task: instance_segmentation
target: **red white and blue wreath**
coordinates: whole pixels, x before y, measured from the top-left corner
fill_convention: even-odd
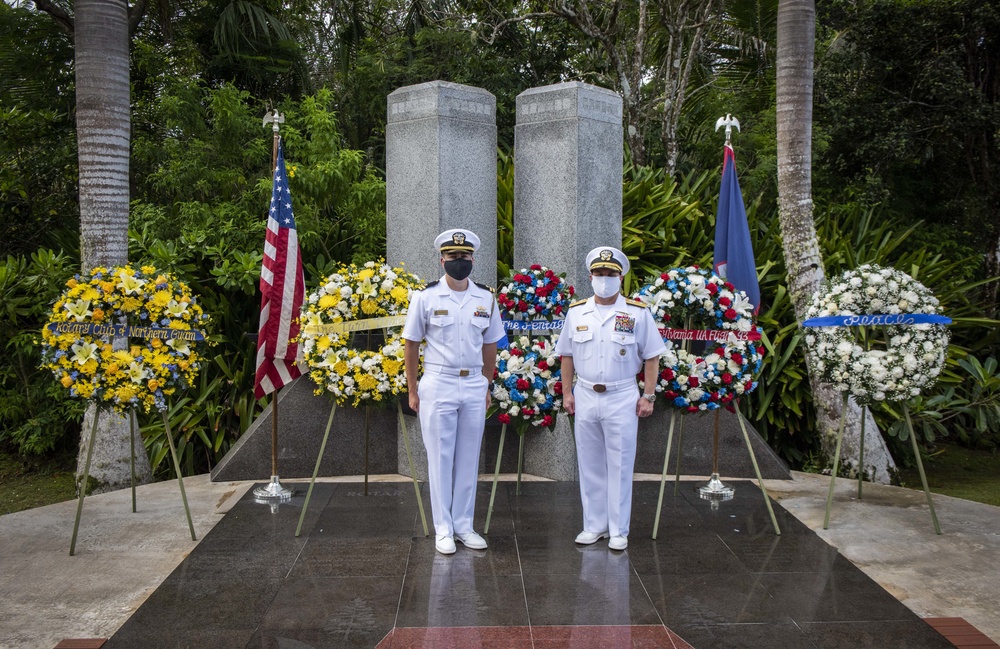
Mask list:
[[[712,410],[724,406],[755,389],[762,364],[764,351],[753,325],[753,308],[746,294],[710,271],[693,266],[683,268],[673,268],[649,280],[633,297],[648,305],[665,338],[674,341],[687,339],[708,341],[708,347],[700,354],[689,352],[676,344],[662,356],[656,389],[672,407],[689,412]]]

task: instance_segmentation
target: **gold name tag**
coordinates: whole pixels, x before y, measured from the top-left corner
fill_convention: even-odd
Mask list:
[[[576,331],[587,331],[589,328],[589,326],[587,325],[576,326]]]
[[[446,309],[444,310],[435,310],[432,315],[439,316],[444,315],[448,315],[448,310]]]

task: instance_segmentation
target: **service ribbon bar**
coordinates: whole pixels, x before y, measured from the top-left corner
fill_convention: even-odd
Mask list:
[[[551,321],[547,320],[517,321],[504,320],[503,323],[505,331],[542,331],[546,332],[559,331],[563,330],[564,320],[560,319]]]
[[[763,337],[759,331],[752,331],[744,332],[729,330],[694,330],[667,328],[660,328],[659,331],[664,341],[671,340],[685,340],[726,342],[731,335],[737,340],[747,340],[754,341],[759,340]]]
[[[304,331],[309,334],[316,334],[320,335],[329,334],[338,334],[401,326],[405,324],[406,316],[403,315],[384,317],[325,324],[312,324],[304,326]]]
[[[903,325],[928,324],[951,324],[952,320],[945,316],[930,314],[896,314],[892,315],[879,314],[875,315],[827,316],[807,319],[803,323],[804,327],[846,326],[850,327],[872,325]]]
[[[88,322],[58,322],[49,324],[47,328],[56,334],[65,334],[69,333],[79,335],[118,337],[148,339],[199,341],[205,340],[203,332],[191,329],[182,329],[151,327],[144,327],[121,324],[107,324]]]

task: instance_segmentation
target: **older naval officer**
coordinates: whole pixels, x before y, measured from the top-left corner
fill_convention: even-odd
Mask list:
[[[445,275],[412,295],[402,336],[405,340],[405,372],[410,407],[418,413],[428,460],[429,484],[437,551],[448,556],[456,551],[455,540],[472,549],[486,549],[487,543],[473,528],[480,451],[496,358],[497,344],[505,335],[493,293],[487,286],[469,281],[473,265],[473,254],[479,247],[480,239],[468,229],[450,229],[435,238]],[[423,356],[423,374],[417,383],[419,349],[422,340],[426,340]]]
[[[610,536],[609,549],[626,550],[631,510],[633,470],[635,461],[638,418],[652,414],[659,358],[667,350],[650,312],[643,303],[625,298],[621,293],[621,280],[630,267],[627,257],[618,249],[606,246],[593,249],[586,258],[594,293],[592,298],[571,303],[555,352],[562,356],[562,375],[564,384],[576,378],[574,389],[565,391],[562,405],[568,414],[575,414],[575,433],[583,514],[583,531],[574,539],[577,544],[588,545]],[[644,373],[645,394],[640,394],[635,377],[641,368]]]

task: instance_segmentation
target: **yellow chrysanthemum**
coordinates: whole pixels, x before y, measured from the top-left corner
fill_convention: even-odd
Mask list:
[[[361,302],[361,309],[364,314],[369,315],[376,313],[378,310],[378,306],[377,302],[373,299],[366,299]]]
[[[155,306],[161,309],[165,308],[170,302],[172,298],[171,293],[166,290],[159,290],[154,292],[150,301]]]
[[[396,303],[402,303],[406,301],[409,293],[407,289],[400,286],[396,286],[390,291],[390,295]]]
[[[382,367],[387,374],[391,377],[397,375],[400,370],[403,364],[394,359],[389,358],[385,358],[382,363]]]
[[[339,300],[339,297],[332,295],[327,294],[319,298],[318,304],[320,308],[325,309],[329,309],[335,307]]]

